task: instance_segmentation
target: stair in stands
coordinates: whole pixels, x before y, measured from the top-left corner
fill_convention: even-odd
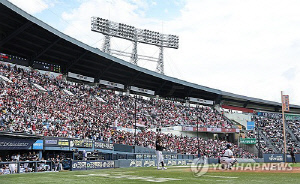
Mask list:
[[[272,148],[272,150],[273,150],[277,153],[279,153],[279,150],[275,147],[271,141],[272,140],[270,140],[263,134],[262,130],[259,130],[259,133],[262,138],[263,138],[267,145],[267,146]]]

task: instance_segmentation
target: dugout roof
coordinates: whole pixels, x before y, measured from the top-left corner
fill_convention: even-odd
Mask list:
[[[132,64],[105,53],[98,49],[90,46],[68,36],[25,12],[6,0],[0,0],[0,52],[18,56],[28,59],[31,66],[35,60],[61,65],[63,73],[72,72],[95,78],[97,82],[100,78],[101,79],[119,83],[129,86],[133,85],[142,88],[154,90],[157,95],[164,97],[178,98],[193,97],[205,99],[232,106],[250,108],[258,110],[277,111],[278,113],[281,109],[280,103],[239,95],[203,86],[175,78],[164,75],[158,73]],[[300,106],[295,105],[291,105],[291,112],[296,113],[300,113]]]

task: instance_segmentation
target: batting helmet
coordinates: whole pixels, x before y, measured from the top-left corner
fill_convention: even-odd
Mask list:
[[[231,144],[228,144],[226,145],[227,149],[228,149],[232,147]]]

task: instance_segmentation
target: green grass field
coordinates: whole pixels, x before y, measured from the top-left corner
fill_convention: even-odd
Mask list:
[[[40,173],[12,174],[14,175],[0,175],[0,184],[16,184],[55,183],[85,184],[99,183],[108,184],[146,183],[183,183],[188,184],[192,183],[211,184],[217,183],[218,184],[224,184],[228,183],[233,184],[237,183],[240,184],[255,184],[253,183],[272,184],[278,183],[299,184],[300,182],[300,173],[267,173],[269,172],[260,173],[227,171],[209,172],[204,175],[196,178],[192,172],[191,172],[189,167],[169,167],[168,170],[157,170],[153,167],[149,167],[147,168],[128,168],[110,169],[100,170],[56,172]],[[292,166],[300,167],[300,163]]]

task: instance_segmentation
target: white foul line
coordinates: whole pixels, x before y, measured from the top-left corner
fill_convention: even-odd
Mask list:
[[[222,176],[218,176],[208,175],[204,175],[202,176],[208,177],[221,178],[230,178],[235,179],[239,177],[234,177]]]

